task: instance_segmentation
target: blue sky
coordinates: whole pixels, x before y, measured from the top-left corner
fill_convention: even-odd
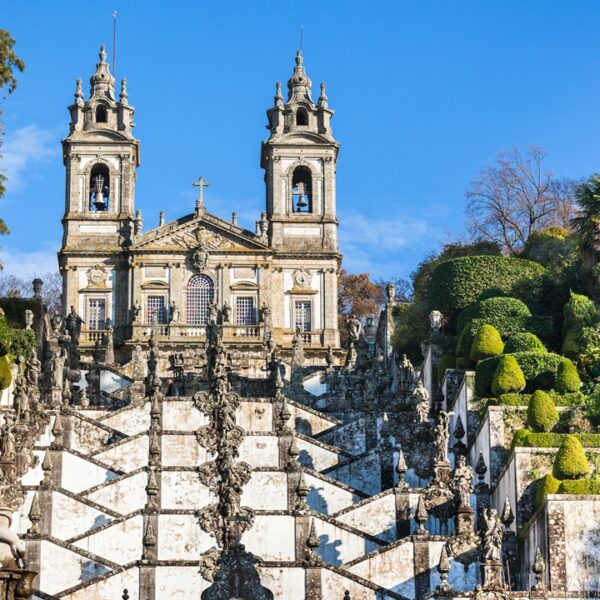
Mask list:
[[[64,178],[60,142],[69,127],[66,106],[72,102],[76,77],[83,77],[86,94],[101,42],[111,46],[113,8],[118,11],[117,77],[127,77],[130,103],[136,107],[136,135],[141,141],[142,164],[138,172],[137,206],[143,210],[145,229],[156,225],[160,209],[168,220],[192,211],[196,194],[190,183],[201,174],[213,183],[206,197],[209,210],[225,218],[237,209],[241,223],[252,228],[264,204],[263,174],[259,166],[260,143],[266,136],[265,110],[272,104],[275,80],[287,81],[303,25],[305,64],[317,96],[319,82],[326,80],[330,106],[335,109],[334,134],[342,144],[338,168],[338,205],[344,266],[354,272],[370,271],[376,278],[408,275],[424,255],[464,232],[464,192],[481,167],[492,162],[500,150],[537,143],[547,149],[547,168],[562,176],[582,178],[600,168],[600,2],[535,0],[382,2],[322,1],[103,2],[46,2],[29,0],[4,6],[2,24],[17,41],[16,49],[27,65],[16,92],[2,103],[6,132],[0,165],[9,177],[8,193],[0,203],[0,213],[13,232],[0,242],[7,272],[27,275],[55,268],[64,206]]]

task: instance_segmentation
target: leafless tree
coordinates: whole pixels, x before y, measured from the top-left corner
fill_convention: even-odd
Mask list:
[[[506,253],[514,253],[522,249],[531,232],[553,226],[568,227],[575,210],[574,189],[576,182],[563,178],[555,178],[551,172],[543,170],[543,162],[546,155],[542,147],[530,146],[525,154],[517,148],[499,155],[495,165],[484,168],[472,182],[470,189],[466,192],[468,225],[471,236],[476,240],[485,240],[497,242]]]
[[[38,275],[19,277],[12,275],[0,273],[0,297],[16,297],[29,298],[33,296],[33,290],[32,281]],[[42,297],[45,303],[52,312],[60,312],[61,308],[62,284],[62,276],[57,272],[48,272],[48,273],[38,276],[44,283],[42,290]]]

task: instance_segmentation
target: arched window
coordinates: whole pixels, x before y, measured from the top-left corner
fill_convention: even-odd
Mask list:
[[[292,211],[298,213],[308,213],[312,212],[312,178],[310,170],[306,167],[299,166],[294,170],[292,181]]]
[[[308,115],[305,109],[301,107],[297,110],[296,115],[296,125],[299,126],[307,126],[308,124]]]
[[[109,208],[110,182],[110,177],[108,167],[103,164],[97,164],[92,168],[89,185],[90,193],[89,197],[90,203],[90,210],[103,211],[107,211]]]
[[[102,105],[98,105],[96,109],[96,123],[107,123],[108,119],[108,115],[106,107]]]
[[[205,275],[193,275],[189,281],[187,287],[187,323],[191,325],[204,325],[208,323],[209,306],[213,300],[214,292],[213,283],[211,279]]]

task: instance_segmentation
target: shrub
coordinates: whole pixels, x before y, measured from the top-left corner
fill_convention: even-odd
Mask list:
[[[490,324],[497,328],[503,338],[506,339],[517,333],[524,332],[531,332],[542,338],[548,338],[552,335],[553,327],[552,317],[535,315],[528,317],[516,317],[505,319],[495,319],[473,318],[468,326],[474,334],[483,324]]]
[[[455,352],[457,357],[468,357],[469,355],[473,340],[473,336],[469,327],[467,326],[461,330],[459,335],[458,335]]]
[[[559,394],[553,391],[549,391],[548,394],[556,407],[568,407],[581,406],[586,404],[586,396],[580,392],[564,394]],[[497,398],[490,399],[489,404],[493,405],[508,406],[528,406],[531,398],[531,394],[507,393]]]
[[[573,327],[567,331],[562,344],[561,350],[562,354],[570,358],[576,359],[582,351],[581,340],[581,328],[577,327]]]
[[[471,361],[470,358],[466,357],[457,357],[456,360],[456,368],[459,369],[469,370],[473,366]]]
[[[494,356],[502,354],[504,349],[504,344],[500,335],[497,329],[490,325],[484,325],[477,333],[474,338],[470,351],[470,356],[473,361],[479,361]]]
[[[565,357],[559,364],[556,377],[556,390],[560,393],[564,393],[577,392],[581,386],[581,381],[577,369],[571,360]]]
[[[528,332],[520,332],[512,335],[507,341],[504,349],[505,353],[511,353],[531,351],[544,353],[548,351],[539,338],[535,334]]]
[[[583,446],[577,437],[573,435],[566,435],[555,457],[553,465],[553,475],[558,479],[578,479],[587,475],[589,471],[589,464]]]
[[[574,437],[582,443],[586,448],[600,448],[600,434],[593,433],[577,434],[572,435],[568,434],[554,433],[536,433],[526,429],[520,429],[515,432],[511,446],[511,448],[517,447],[540,448],[559,448],[567,436]]]
[[[531,396],[528,406],[527,413],[527,424],[533,431],[542,432],[550,432],[559,420],[559,415],[551,397],[542,390],[536,390]]]
[[[32,351],[36,345],[36,336],[34,330],[15,329],[11,329],[11,335],[10,354],[15,357],[22,356],[26,359],[30,356]]]
[[[575,251],[577,245],[575,236],[568,229],[561,227],[552,227],[542,231],[535,231],[530,234],[525,245],[522,256],[546,266],[562,266],[563,262]]]
[[[562,494],[591,495],[589,494],[600,495],[600,480],[580,479],[578,480],[566,480],[561,482],[559,487],[557,493]]]
[[[459,311],[476,301],[480,294],[492,284],[498,289],[520,297],[525,301],[534,299],[539,288],[541,276],[544,272],[544,267],[530,261],[510,257],[509,256],[475,256],[452,259],[437,265],[431,274],[428,289],[428,300],[430,308],[450,313]]]
[[[518,352],[507,356],[513,356],[517,361],[527,382],[527,390],[532,391],[536,389],[550,390],[554,388],[558,366],[563,358],[562,356],[552,353],[526,352]],[[476,367],[475,390],[478,397],[484,397],[490,394],[494,374],[501,357],[492,357],[479,362]]]
[[[7,321],[4,316],[0,316],[0,356],[4,356],[10,352],[11,338],[11,331]]]
[[[461,330],[474,319],[481,319],[488,323],[493,325],[502,332],[502,330],[509,329],[515,320],[521,323],[532,315],[527,305],[517,298],[505,297],[493,297],[475,303],[469,306],[459,313],[457,320],[457,329]]]
[[[437,379],[439,383],[443,380],[445,373],[447,369],[452,369],[456,367],[456,357],[451,354],[445,354],[441,356],[438,366],[437,373]]]
[[[510,392],[521,392],[525,387],[526,381],[522,371],[517,361],[513,355],[504,355],[499,358],[498,364],[493,376],[492,385],[492,391],[495,396]]]
[[[7,356],[2,356],[0,359],[0,390],[4,390],[10,386],[12,379],[11,371],[10,367],[10,363]]]
[[[557,493],[561,484],[561,482],[550,473],[548,473],[537,482],[533,506],[535,512],[545,503],[547,495]]]
[[[598,320],[598,311],[593,301],[585,295],[575,293],[571,291],[569,301],[563,306],[563,333],[575,326],[579,327],[592,325]]]

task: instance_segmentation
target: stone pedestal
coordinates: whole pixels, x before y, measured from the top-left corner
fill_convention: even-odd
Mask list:
[[[482,588],[485,590],[504,590],[504,585],[502,575],[502,563],[498,560],[487,560],[481,563],[481,570]]]
[[[33,580],[37,574],[33,571],[17,570],[2,570],[0,573],[0,597],[4,600],[26,600],[32,597],[33,591]]]

